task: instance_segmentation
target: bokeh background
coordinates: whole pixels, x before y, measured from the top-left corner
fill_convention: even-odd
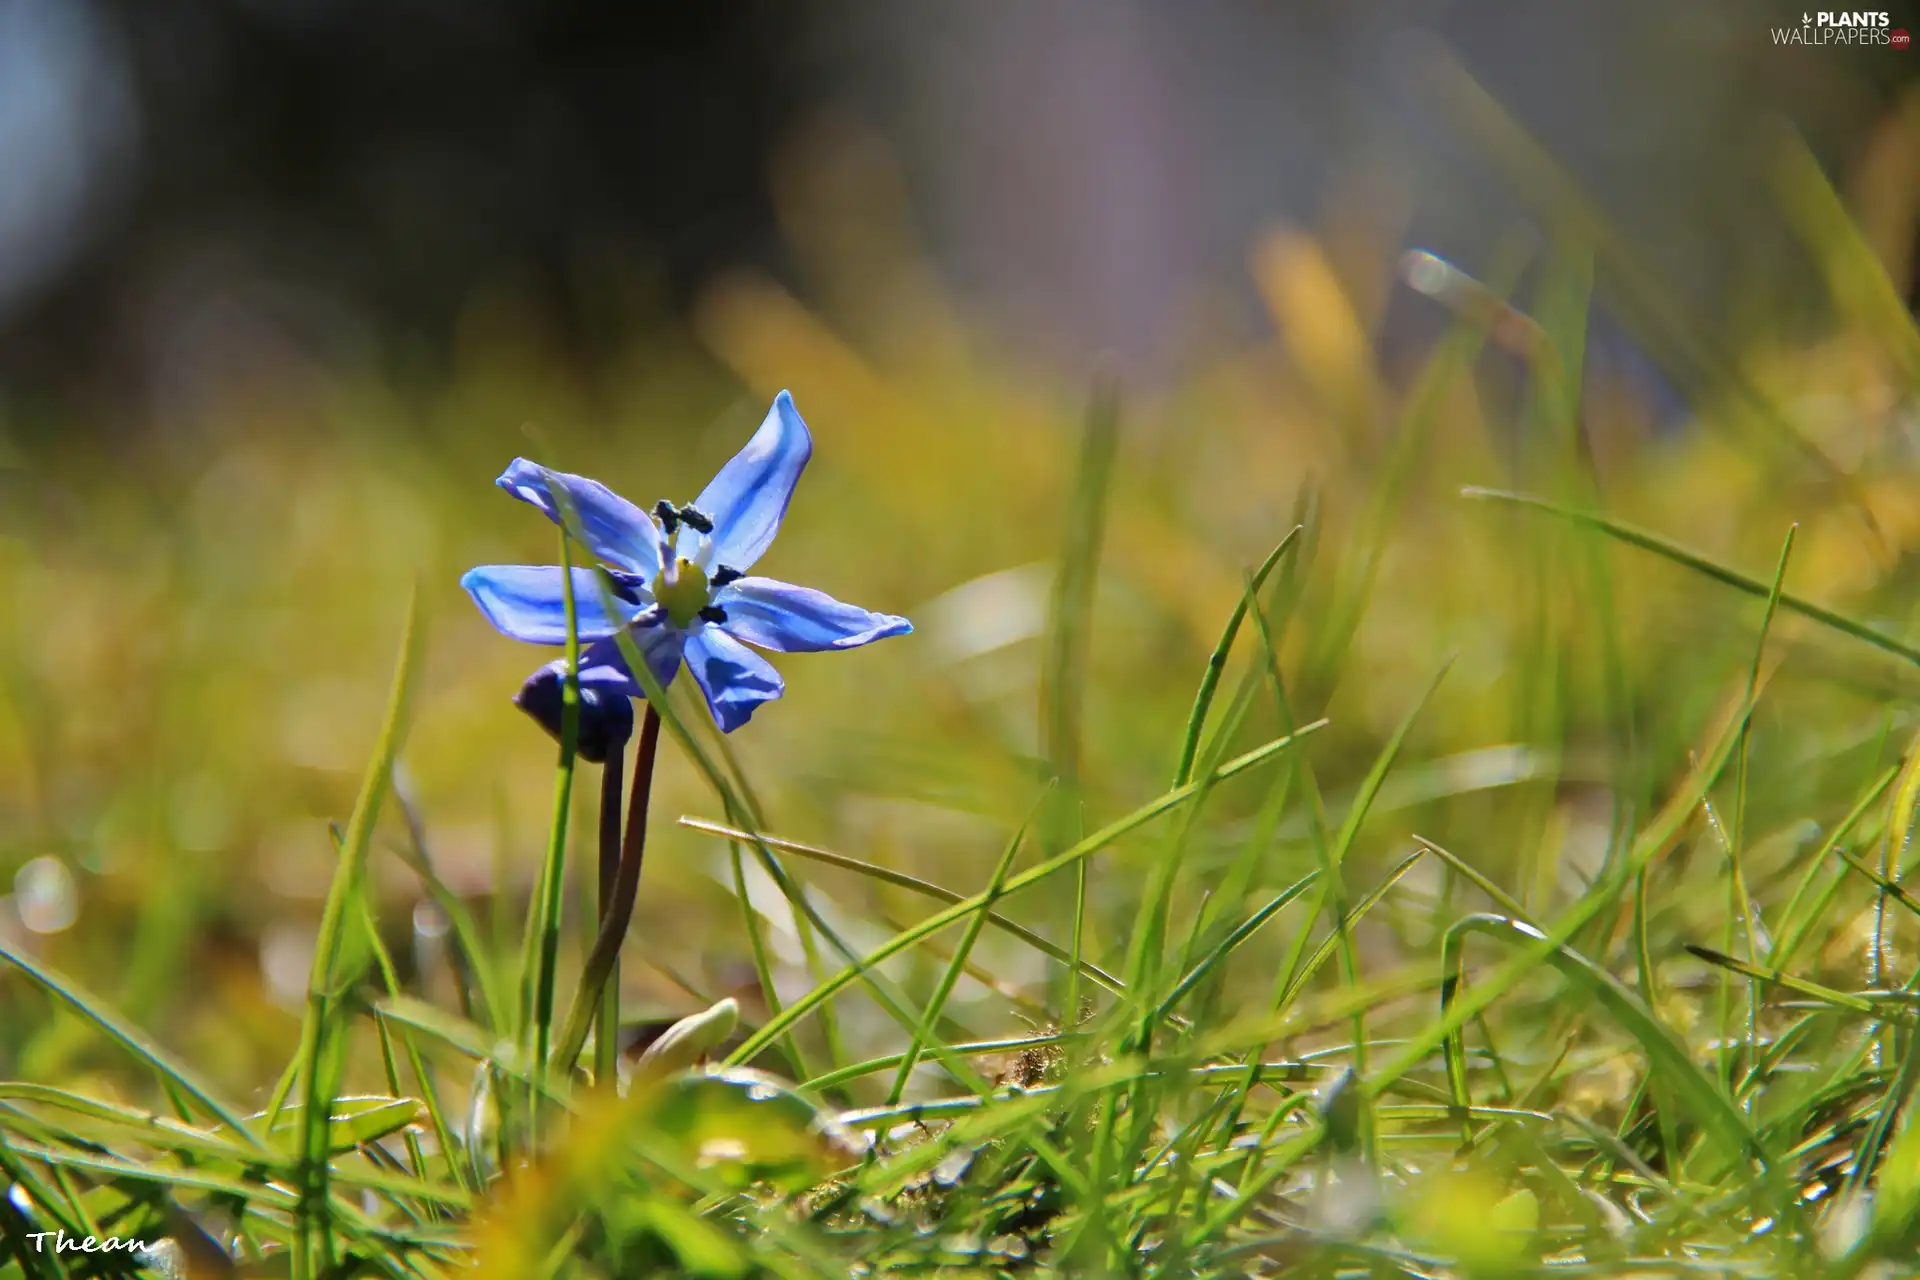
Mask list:
[[[553,747],[507,700],[543,654],[493,635],[454,585],[473,563],[553,560],[552,529],[490,484],[517,453],[597,476],[640,502],[692,496],[787,386],[816,433],[816,456],[765,571],[915,619],[917,634],[852,654],[781,659],[789,692],[732,741],[777,831],[973,891],[1042,782],[1041,641],[1094,368],[1117,377],[1122,424],[1089,651],[1082,774],[1089,822],[1120,814],[1164,788],[1199,670],[1249,567],[1305,512],[1318,524],[1280,644],[1301,716],[1331,715],[1314,767],[1330,798],[1347,793],[1446,654],[1457,661],[1411,741],[1419,765],[1359,859],[1404,855],[1408,828],[1459,841],[1542,903],[1590,871],[1619,807],[1683,763],[1751,659],[1753,606],[1622,551],[1604,604],[1565,530],[1459,498],[1463,483],[1584,496],[1765,578],[1789,521],[1803,526],[1789,585],[1903,633],[1916,581],[1920,53],[1775,45],[1800,10],[1716,0],[1695,4],[808,3],[681,6],[426,0],[0,0],[0,890],[0,931],[72,972],[236,1088],[271,1079],[292,1043],[331,847],[373,741],[412,588],[430,634],[401,779],[435,863],[511,947],[545,837]],[[667,760],[627,982],[631,1007],[677,1013],[752,981],[722,845],[668,823],[719,809],[680,760]],[[1795,651],[1759,731],[1815,729],[1820,763],[1755,750],[1763,881],[1908,705],[1911,670],[1783,622]],[[1444,366],[1458,317],[1396,272],[1416,247],[1505,289],[1563,345],[1582,444],[1541,426],[1538,364],[1512,341]],[[0,1068],[27,1077],[85,1069],[96,1051],[23,986],[0,978]],[[424,987],[445,995],[445,924],[398,859],[379,858],[384,926]],[[809,870],[831,917],[866,938],[923,910],[861,879]],[[1091,884],[1096,951],[1122,945],[1150,841],[1103,861]],[[1416,954],[1431,935],[1387,910],[1365,942],[1384,957]],[[954,1015],[983,1033],[1007,1029],[1008,998],[972,985]],[[1312,864],[1297,825],[1263,855],[1263,883]],[[1036,961],[981,943],[1014,993],[1045,993]],[[807,981],[786,914],[761,886],[787,981]],[[1273,735],[1279,713],[1260,703],[1246,742]]]

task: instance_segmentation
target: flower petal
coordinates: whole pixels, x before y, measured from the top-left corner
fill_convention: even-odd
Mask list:
[[[623,652],[614,638],[610,636],[595,642],[582,654],[580,680],[583,689],[616,691],[625,696],[645,699],[645,689],[631,674]],[[662,689],[671,682],[678,670],[686,637],[679,629],[663,625],[630,629],[629,633]]]
[[[764,659],[729,636],[709,625],[692,632],[686,643],[686,662],[704,693],[717,725],[727,733],[746,723],[760,704],[780,697],[785,687],[780,676]]]
[[[883,638],[911,633],[913,625],[903,617],[873,612],[838,600],[822,592],[769,578],[745,577],[716,592],[715,602],[726,611],[725,630],[740,639],[774,652],[810,652],[858,647]]]
[[[582,535],[594,555],[612,565],[627,568],[650,580],[661,569],[661,539],[658,527],[644,512],[600,483],[583,477],[548,470],[524,458],[516,459],[495,483],[512,495],[538,508],[557,524],[563,524],[549,485],[549,477],[564,490],[574,509]]]
[[[488,565],[471,569],[460,581],[491,624],[508,637],[532,643],[563,644],[568,640],[561,572],[559,566]],[[587,641],[610,635],[620,625],[606,616],[596,570],[582,567],[572,570],[579,636]]]
[[[781,391],[759,429],[742,450],[726,464],[695,500],[694,506],[713,521],[714,531],[708,539],[702,565],[710,569],[723,565],[743,571],[762,555],[775,537],[795,486],[811,454],[811,438],[787,391]]]

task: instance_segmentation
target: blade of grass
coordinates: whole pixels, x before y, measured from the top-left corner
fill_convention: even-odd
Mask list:
[[[1754,902],[1749,892],[1742,862],[1745,837],[1748,775],[1752,720],[1751,713],[1742,719],[1735,759],[1734,798],[1732,826],[1727,833],[1727,855],[1730,872],[1729,890],[1738,922],[1743,924],[1748,962],[1758,964],[1761,959],[1758,938],[1764,927],[1756,927]],[[1779,604],[1784,580],[1799,526],[1793,523],[1785,535],[1756,639],[1746,687],[1745,701],[1751,708],[1758,700],[1767,641]],[[1757,984],[1748,983],[1746,1034],[1749,1065],[1760,1055],[1760,992]],[[1729,1071],[1727,1079],[1731,1088],[1735,1073]]]
[[[1886,792],[1900,772],[1900,765],[1884,769],[1831,832],[1815,855],[1811,858],[1782,915],[1781,936],[1773,955],[1777,967],[1789,966],[1815,926],[1823,916],[1840,882],[1838,876],[1815,900],[1804,921],[1795,920],[1795,908],[1805,894],[1816,872],[1826,865],[1829,855],[1840,851],[1840,845]]]
[[[1469,318],[1452,327],[1420,370],[1399,411],[1391,433],[1392,447],[1381,476],[1371,494],[1358,531],[1348,542],[1357,552],[1357,570],[1344,558],[1336,562],[1336,579],[1322,625],[1317,629],[1295,685],[1302,714],[1312,714],[1325,707],[1337,685],[1372,598],[1397,519],[1455,381],[1467,375],[1485,346],[1488,331]],[[1501,298],[1517,283],[1531,250],[1521,237],[1512,236],[1499,246],[1490,292]]]
[[[1281,539],[1253,573],[1247,589],[1237,601],[1209,658],[1194,699],[1172,781],[1173,786],[1181,786],[1190,781],[1206,720],[1239,630],[1245,619],[1251,598],[1256,598],[1267,578],[1296,541],[1304,526],[1296,523]]]
[[[1179,878],[1192,837],[1210,799],[1212,784],[1202,785],[1168,839],[1167,848],[1151,860],[1147,884],[1140,896],[1126,954],[1125,982],[1129,989],[1141,993],[1135,1007],[1140,1020],[1132,1037],[1120,1043],[1120,1052],[1150,1052],[1156,1025],[1149,1017],[1149,995],[1157,987],[1167,958],[1165,944]],[[1218,731],[1207,742],[1201,758],[1202,780],[1210,778],[1253,707],[1253,695],[1259,682],[1254,672],[1249,673]],[[1134,1115],[1144,1114],[1144,1099],[1135,1098]],[[1118,1098],[1110,1094],[1102,1104],[1117,1107]],[[1257,620],[1262,614],[1256,603],[1253,611]]]
[[[961,940],[921,1014],[921,1021],[907,1047],[887,1097],[888,1105],[897,1104],[903,1096],[910,1076],[948,1001],[964,970],[989,913],[984,909],[968,918]],[[1030,815],[1016,830],[1005,846],[991,874],[984,894],[989,906],[1000,894],[1032,820]],[[1051,797],[1044,791],[1037,803],[1043,806]]]
[[[948,1048],[957,1055],[974,1056],[1002,1053],[1017,1053],[1054,1046],[1078,1037],[1081,1033],[1049,1033],[984,1041],[953,1043]],[[823,1075],[803,1082],[802,1088],[816,1093],[834,1088],[849,1081],[898,1067],[906,1058],[905,1052],[888,1054],[843,1066]]]
[[[788,900],[790,919],[811,979],[816,984],[825,977],[826,970],[814,924],[816,914],[805,901],[805,887],[777,867],[768,872]],[[725,776],[738,794],[742,812],[752,820],[746,824],[757,830],[764,825],[763,810],[727,734],[720,732],[709,717],[696,714],[692,722],[701,725]],[[822,1042],[830,1064],[848,1061],[836,1011],[830,1005],[822,1009],[819,1024]],[[769,850],[754,847],[755,857],[765,865],[774,860]],[[736,876],[736,890],[744,880],[744,872]],[[737,859],[738,848],[729,850]]]
[[[1663,1072],[1691,1118],[1717,1140],[1731,1159],[1750,1155],[1766,1164],[1770,1156],[1734,1101],[1694,1061],[1689,1050],[1628,988],[1604,969],[1563,944],[1556,944],[1542,957],[1566,977],[1582,985],[1637,1042],[1653,1066]],[[1542,931],[1506,917],[1477,914],[1454,923],[1443,936],[1442,965],[1446,976],[1441,989],[1442,1012],[1456,997],[1465,972],[1462,942],[1469,931],[1526,943],[1531,951],[1549,938]],[[1447,1039],[1448,1074],[1456,1106],[1470,1106],[1457,1029]]]
[[[1747,595],[1765,600],[1772,594],[1770,584],[1725,567],[1657,535],[1633,527],[1596,512],[1575,509],[1535,496],[1469,485],[1461,491],[1463,497],[1510,504],[1541,511],[1603,533],[1619,541],[1661,557]],[[1779,595],[1779,607],[1813,620],[1833,630],[1920,666],[1920,649],[1788,592]]]
[[[1357,985],[1360,978],[1358,958],[1349,929],[1343,867],[1375,798],[1398,757],[1408,734],[1452,665],[1452,656],[1444,660],[1375,758],[1321,867],[1329,920],[1340,955],[1344,980],[1350,988]],[[1353,1031],[1356,1045],[1355,1071],[1361,1074],[1366,1070],[1364,1014],[1356,1012]]]
[[[1641,997],[1647,1008],[1658,1016],[1660,1009],[1649,929],[1650,918],[1647,906],[1649,867],[1643,866],[1634,873],[1633,924],[1635,939],[1636,975]],[[1658,1131],[1665,1168],[1676,1171],[1681,1170],[1678,1128],[1670,1098],[1663,1094],[1656,1094],[1654,1101]]]
[[[1570,937],[1611,908],[1632,876],[1676,842],[1704,796],[1729,762],[1737,733],[1737,723],[1750,709],[1743,704],[1735,710],[1734,723],[1721,733],[1713,750],[1691,770],[1682,786],[1637,838],[1632,856],[1612,881],[1597,884],[1524,950],[1458,997],[1438,1020],[1414,1035],[1389,1061],[1375,1070],[1361,1085],[1369,1097],[1376,1096],[1388,1083],[1406,1072],[1454,1035],[1465,1022],[1495,1002],[1531,971],[1566,944]]]
[[[404,732],[420,645],[417,590],[410,599],[384,720],[354,806],[321,919],[312,967],[298,1059],[305,1086],[306,1120],[299,1149],[300,1231],[296,1233],[293,1257],[296,1280],[304,1280],[333,1264],[333,1239],[328,1220],[332,1199],[328,1191],[327,1120],[344,1065],[344,1045],[333,1033],[344,1028],[341,999],[366,964],[368,945],[363,923],[366,861],[374,828]],[[278,1098],[270,1110],[269,1129],[280,1107]]]
[[[399,1037],[411,1071],[418,1085],[436,1140],[450,1179],[456,1186],[466,1186],[466,1168],[456,1155],[456,1146],[429,1069],[411,1035],[402,1031]],[[402,995],[402,986],[390,954],[378,934],[370,903],[364,900],[366,929],[372,942],[377,967],[389,996]],[[397,1097],[402,1094],[397,1066],[393,1056],[390,1032],[386,1021],[375,1019],[390,1094]],[[427,1175],[424,1154],[410,1125],[403,1137],[416,1178],[424,1181]]]
[[[1411,838],[1424,849],[1431,852],[1443,860],[1457,873],[1485,893],[1505,915],[1532,924],[1529,914],[1517,900],[1469,862],[1432,840],[1416,833]]]
[[[544,1070],[550,1055],[565,884],[566,850],[576,767],[580,712],[578,606],[573,583],[571,535],[565,526],[577,519],[564,486],[545,476],[550,495],[567,517],[558,541],[566,632],[561,724],[548,843],[538,881],[539,887],[528,936],[533,948],[522,959],[523,981],[532,979],[531,1024],[523,1033],[537,1071]],[[533,1106],[528,1114],[537,1122],[538,1108]]]
[[[661,724],[672,733],[718,796],[729,817],[745,827],[760,864],[798,915],[802,914],[848,965],[841,976],[862,982],[884,1012],[911,1035],[919,1024],[904,998],[895,991],[891,983],[869,967],[826,920],[757,833],[760,824],[756,807],[730,782],[667,703],[666,694],[626,630],[615,633],[614,638],[635,677],[660,715]],[[943,1041],[934,1040],[927,1045],[955,1074],[968,1079],[972,1073],[966,1063],[948,1054]],[[845,985],[821,982],[808,995],[813,1009]],[[611,614],[615,609],[608,577],[603,571],[596,576],[604,608]],[[814,1075],[799,1052],[797,1036],[788,1035],[789,1050],[800,1074]],[[774,1012],[766,1025],[785,1031],[796,1021]],[[778,1008],[777,999],[769,1008]]]
[[[256,1149],[265,1150],[265,1145],[248,1124],[183,1062],[147,1040],[96,997],[58,971],[11,947],[0,935],[0,956],[15,966],[37,986],[67,1006],[84,1021],[154,1072],[156,1076],[196,1103],[210,1116],[230,1129]]]
[[[776,850],[843,869],[950,904],[967,901],[966,896],[929,881],[899,871],[802,842],[766,834],[756,835],[724,824],[684,815],[678,822],[689,829],[744,843],[757,839]],[[987,923],[1061,964],[1071,963],[1068,951],[1011,918],[996,912],[985,912]],[[1127,989],[1119,977],[1089,961],[1082,961],[1081,975],[1115,994],[1124,995]]]
[[[1732,361],[1699,336],[1702,327],[1690,321],[1660,273],[1643,262],[1589,194],[1520,125],[1447,50],[1441,48],[1422,61],[1426,87],[1444,114],[1459,123],[1528,198],[1551,213],[1562,230],[1591,245],[1608,271],[1616,309],[1622,309],[1627,322],[1664,344],[1671,368],[1691,390],[1706,396],[1718,391],[1730,394],[1769,434],[1769,438],[1815,468],[1823,480],[1838,487],[1876,532],[1880,532],[1865,503],[1858,478],[1846,472],[1804,432]],[[1722,418],[1709,415],[1708,425],[1717,425]]]
[[[1272,898],[1251,914],[1187,972],[1153,1011],[1150,1020],[1156,1024],[1166,1021],[1182,1000],[1265,925],[1273,916],[1300,896],[1316,879],[1319,873],[1311,872]]]
[[[1042,677],[1042,748],[1055,784],[1042,825],[1043,852],[1070,846],[1080,836],[1080,742],[1091,617],[1108,493],[1118,436],[1118,391],[1110,379],[1103,376],[1096,382],[1088,408],[1062,555],[1050,599],[1048,641]],[[1079,1016],[1079,965],[1084,957],[1087,884],[1085,863],[1075,864],[1069,923],[1069,963],[1066,973],[1060,1016],[1070,1023]]]
[[[485,1025],[497,1033],[509,1032],[508,1012],[500,991],[498,972],[491,949],[484,940],[478,923],[466,904],[441,878],[426,848],[422,827],[411,805],[403,795],[397,795],[407,816],[408,845],[397,847],[395,853],[417,877],[430,896],[445,914],[459,946],[467,974],[471,974],[478,992]]]
[[[1409,873],[1426,850],[1418,849],[1390,869],[1385,877],[1356,902],[1342,918],[1348,937],[1361,920]],[[1340,934],[1329,933],[1301,967],[1289,993],[1289,998],[1305,987],[1314,975],[1335,954]]]
[[[932,916],[886,942],[772,1018],[728,1057],[728,1064],[745,1063],[820,1003],[876,964],[915,945],[919,940],[987,907],[985,894],[976,894]],[[1001,898],[1039,882],[1092,856],[1123,836],[1194,797],[1203,785],[1204,779],[1170,791],[1078,842],[1071,848],[1005,881]],[[1211,775],[1215,781],[1236,775],[1276,756],[1328,723],[1323,720],[1302,727],[1297,733],[1279,738],[1224,764]]]
[[[1889,276],[1889,271],[1822,170],[1818,159],[1799,134],[1786,135],[1770,173],[1783,208],[1801,233],[1801,242],[1821,265],[1834,301],[1856,318],[1855,333],[1877,342],[1897,362],[1910,386],[1920,382],[1920,325]]]
[[[1721,968],[1746,977],[1756,984],[1779,987],[1817,1001],[1839,1011],[1878,1017],[1911,1017],[1895,1005],[1844,992],[1774,969],[1744,961],[1720,951],[1691,943],[1682,943],[1683,948],[1695,957]]]

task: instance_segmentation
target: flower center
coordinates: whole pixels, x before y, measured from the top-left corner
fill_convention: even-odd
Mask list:
[[[655,579],[651,588],[655,600],[665,610],[670,623],[679,628],[689,627],[710,605],[709,579],[705,571],[691,560],[681,557]]]

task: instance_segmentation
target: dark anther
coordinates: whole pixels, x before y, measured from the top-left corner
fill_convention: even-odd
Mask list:
[[[680,520],[701,534],[711,534],[714,526],[711,518],[690,505],[680,507],[677,514]]]
[[[640,599],[637,590],[641,580],[638,576],[617,571],[608,570],[608,575],[611,580],[611,593],[619,600],[629,605],[638,604]]]
[[[576,747],[579,756],[592,763],[603,763],[609,754],[630,739],[635,724],[631,699],[619,693],[581,686]],[[514,699],[515,704],[537,722],[558,742],[562,734],[564,678],[558,666],[548,665],[539,669],[528,679]]]
[[[670,535],[675,532],[678,523],[681,518],[681,514],[669,500],[661,499],[654,505],[653,514],[662,526],[665,532]]]
[[[728,566],[723,565],[717,567],[710,579],[710,587],[716,589],[723,587],[743,577],[742,571]]]
[[[699,611],[698,617],[702,620],[712,623],[723,623],[727,621],[727,614],[724,608],[720,606],[709,604]]]
[[[649,628],[663,623],[668,618],[668,612],[663,604],[655,603],[634,618],[631,625],[638,628]]]

